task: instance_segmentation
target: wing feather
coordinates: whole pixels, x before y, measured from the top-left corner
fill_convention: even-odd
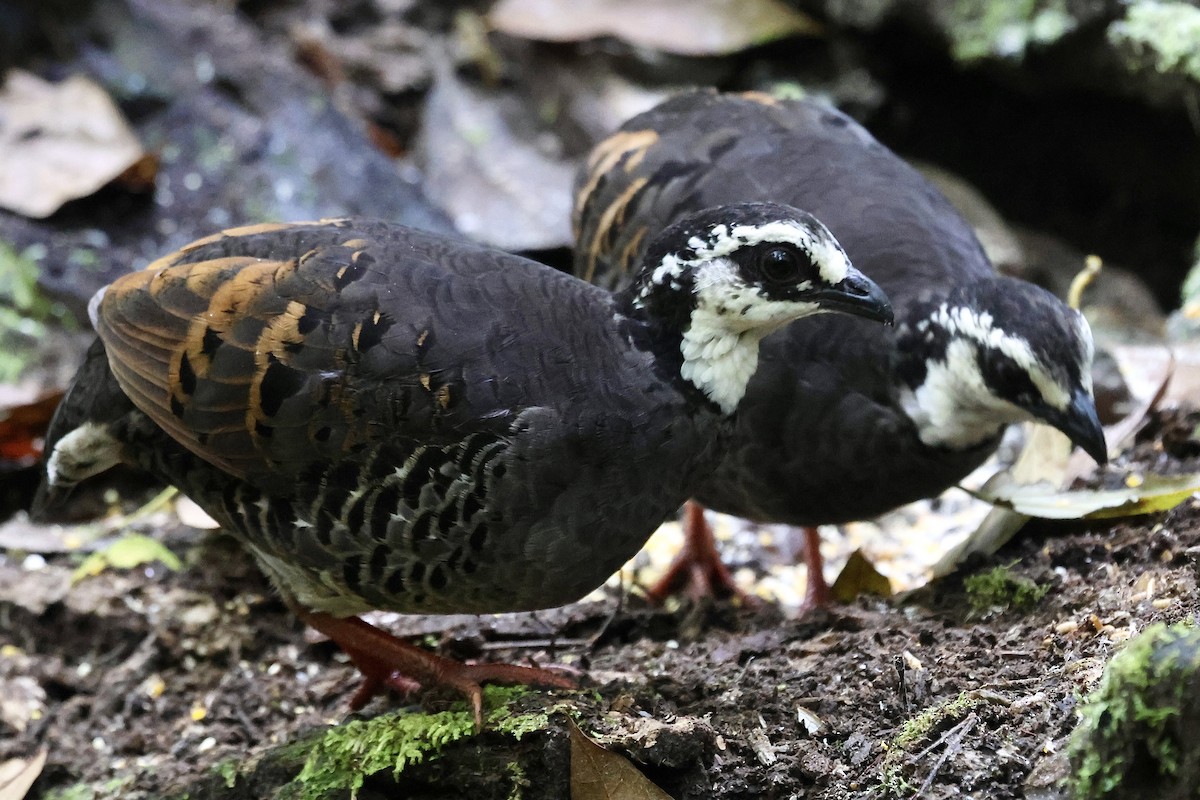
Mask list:
[[[355,448],[386,438],[409,442],[454,441],[477,429],[503,433],[521,409],[512,391],[494,379],[504,356],[493,344],[504,337],[486,323],[489,310],[500,303],[510,306],[533,286],[561,306],[564,276],[548,280],[558,288],[549,291],[518,273],[543,268],[520,259],[378,223],[362,225],[340,220],[292,225],[250,226],[203,239],[111,284],[98,303],[95,321],[119,383],[136,405],[188,450],[242,478],[264,486],[292,481],[314,462],[334,460]]]

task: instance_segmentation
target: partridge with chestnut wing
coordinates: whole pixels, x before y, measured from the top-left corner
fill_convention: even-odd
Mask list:
[[[400,673],[420,683],[449,685],[468,694],[480,719],[480,680],[565,683],[552,672],[507,665],[462,665],[402,642],[352,616],[373,608],[416,613],[502,612],[542,608],[576,600],[608,578],[685,499],[713,462],[756,363],[759,338],[795,318],[830,308],[882,320],[891,314],[879,288],[856,272],[826,228],[804,212],[771,204],[740,204],[695,214],[657,236],[638,280],[617,295],[527,260],[468,243],[380,222],[342,220],[236,229],[197,242],[109,285],[91,303],[99,339],[51,426],[42,504],[57,502],[70,487],[118,462],[135,465],[182,489],[244,543],[298,615],[342,645],[367,678],[358,701]]]

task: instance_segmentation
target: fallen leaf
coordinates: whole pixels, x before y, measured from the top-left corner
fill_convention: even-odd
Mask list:
[[[862,594],[871,594],[888,598],[892,593],[892,587],[889,579],[877,570],[860,550],[855,550],[848,559],[831,588],[834,598],[841,603],[849,603]]]
[[[1096,468],[1090,457],[1081,452],[1070,453],[1068,440],[1058,431],[1043,425],[1031,426],[1027,444],[1007,474],[1019,482],[1067,485],[1077,477],[1088,474]],[[1110,451],[1119,451],[1129,444],[1149,419],[1149,415],[1165,398],[1169,387],[1175,383],[1179,373],[1173,352],[1168,348],[1154,347],[1152,352],[1163,357],[1140,384],[1145,390],[1143,399],[1131,413],[1121,420],[1105,428],[1105,437]],[[996,552],[1020,530],[1032,515],[1021,513],[1010,508],[997,506],[991,510],[975,531],[965,540],[941,558],[931,571],[931,577],[941,577],[953,572],[962,561],[974,553],[989,555]],[[1117,511],[1112,516],[1125,515]]]
[[[1030,517],[1049,519],[1102,519],[1143,515],[1170,510],[1200,490],[1200,474],[1164,476],[1151,474],[1135,486],[1129,486],[1118,489],[1062,491],[1047,483],[1026,484],[1017,482],[1008,473],[1000,473],[987,482],[977,494],[981,499]]]
[[[488,20],[495,29],[511,36],[542,41],[571,42],[611,36],[635,45],[675,54],[691,56],[723,55],[742,51],[753,46],[795,35],[818,35],[824,29],[816,20],[791,8],[780,0],[501,0],[492,8]]]
[[[24,759],[11,759],[0,764],[0,800],[23,800],[36,780],[40,775],[47,761],[48,749],[42,748],[32,758]]]
[[[600,746],[584,734],[569,718],[567,722],[571,742],[570,773],[571,791],[570,800],[672,800],[669,796],[643,775],[631,761]]]
[[[0,207],[34,218],[47,218],[70,200],[89,196],[139,162],[145,154],[133,130],[107,93],[97,84],[84,76],[72,76],[59,83],[51,83],[23,70],[10,70],[0,93]]]
[[[185,495],[180,495],[176,501],[175,508],[176,515],[183,524],[193,528],[211,530],[219,528],[220,524],[190,498]]]
[[[0,721],[19,734],[24,733],[32,723],[43,718],[46,712],[47,694],[37,679],[29,675],[16,675],[11,677],[0,677]],[[0,776],[0,787],[4,785]],[[21,656],[18,650],[16,657]],[[0,775],[4,771],[0,767]],[[0,797],[4,791],[0,789]]]
[[[826,723],[817,714],[802,706],[797,706],[796,711],[797,721],[805,730],[809,736],[817,736],[824,732],[827,727]]]
[[[7,408],[0,407],[0,462],[15,462],[30,463],[41,455],[41,443],[49,424],[50,420],[64,393],[60,390],[49,392],[30,402]]]
[[[77,581],[97,575],[110,567],[117,569],[129,569],[153,562],[160,562],[172,571],[183,568],[180,559],[158,540],[139,534],[130,534],[116,540],[107,549],[90,554],[73,573],[73,580]]]
[[[87,551],[95,549],[94,544],[105,530],[103,526],[92,523],[80,525],[45,524],[31,521],[27,512],[21,510],[0,525],[0,550],[13,550],[41,554]]]
[[[65,600],[71,591],[71,579],[69,569],[47,565],[37,568],[37,558],[30,560],[29,569],[23,564],[0,565],[0,603],[23,609],[35,616],[41,616],[52,606]]]

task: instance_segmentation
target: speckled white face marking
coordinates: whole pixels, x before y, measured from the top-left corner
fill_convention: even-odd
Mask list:
[[[943,304],[928,322],[924,320],[917,328],[935,323],[946,330],[951,336],[969,339],[1007,355],[1027,373],[1046,404],[1058,410],[1065,410],[1070,403],[1070,394],[1067,388],[1060,385],[1038,360],[1027,341],[994,327],[992,316],[986,312],[978,312],[966,307],[953,307]],[[1086,338],[1090,343],[1090,333]]]
[[[997,328],[991,315],[964,307],[951,307],[944,304],[930,318],[917,324],[917,331],[928,332],[936,325],[954,337],[947,348],[945,360],[928,364],[924,382],[914,390],[903,389],[900,402],[917,425],[921,439],[927,445],[962,449],[974,446],[995,435],[1003,425],[1034,419],[1026,410],[996,395],[986,383],[975,356],[979,346],[995,349],[1009,357],[1026,372],[1046,405],[1064,411],[1071,403],[1070,390],[1058,382],[1037,358],[1027,341]],[[1092,345],[1090,330],[1081,314],[1076,316],[1082,339],[1086,344],[1083,363],[1079,364],[1082,383],[1090,392]]]
[[[817,268],[821,281],[830,285],[837,284],[846,278],[850,268],[849,259],[831,232],[813,219],[816,229],[811,229],[794,220],[784,219],[757,225],[736,225],[731,228],[724,224],[715,225],[705,237],[693,236],[687,244],[694,254],[694,258],[682,259],[669,253],[652,273],[650,284],[642,289],[642,297],[648,296],[652,285],[662,285],[672,281],[672,288],[679,288],[675,281],[685,269],[711,261],[720,261],[728,264],[725,258],[740,248],[754,246],[766,242],[790,244],[801,250]]]
[[[727,414],[735,411],[758,364],[759,344],[763,337],[794,320],[822,311],[817,303],[769,299],[758,286],[748,282],[731,256],[739,249],[769,243],[789,244],[800,250],[816,267],[822,284],[837,285],[849,275],[850,261],[830,231],[813,219],[806,224],[787,218],[754,225],[715,225],[703,236],[692,236],[687,244],[692,256],[686,259],[669,253],[653,271],[649,283],[640,290],[639,301],[649,296],[656,285],[682,290],[681,276],[689,270],[695,301],[690,323],[680,342],[684,361],[680,372]],[[797,291],[812,290],[812,280],[796,284]]]

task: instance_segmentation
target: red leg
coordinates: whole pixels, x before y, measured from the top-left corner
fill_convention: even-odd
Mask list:
[[[722,561],[716,547],[715,539],[704,515],[704,508],[697,502],[690,500],[685,505],[684,533],[685,538],[684,544],[663,577],[646,592],[653,603],[661,603],[667,597],[679,591],[684,591],[695,601],[705,597],[736,597],[747,603],[753,603],[754,599],[742,591],[735,583],[729,570]]]
[[[825,580],[823,572],[823,560],[820,550],[820,539],[818,529],[814,527],[802,527],[804,538],[804,558],[807,569],[807,579],[805,597],[800,609],[801,615],[814,609],[828,607],[832,602],[833,598],[829,587]]]
[[[339,618],[324,613],[298,609],[297,613],[304,621],[327,636],[343,648],[364,675],[364,682],[351,700],[352,708],[360,707],[376,693],[386,686],[406,691],[419,686],[441,686],[453,688],[466,696],[472,708],[477,729],[482,727],[482,696],[481,683],[530,684],[561,688],[574,688],[575,682],[567,677],[547,670],[508,664],[489,664],[469,665],[431,653],[397,638],[355,617]]]

